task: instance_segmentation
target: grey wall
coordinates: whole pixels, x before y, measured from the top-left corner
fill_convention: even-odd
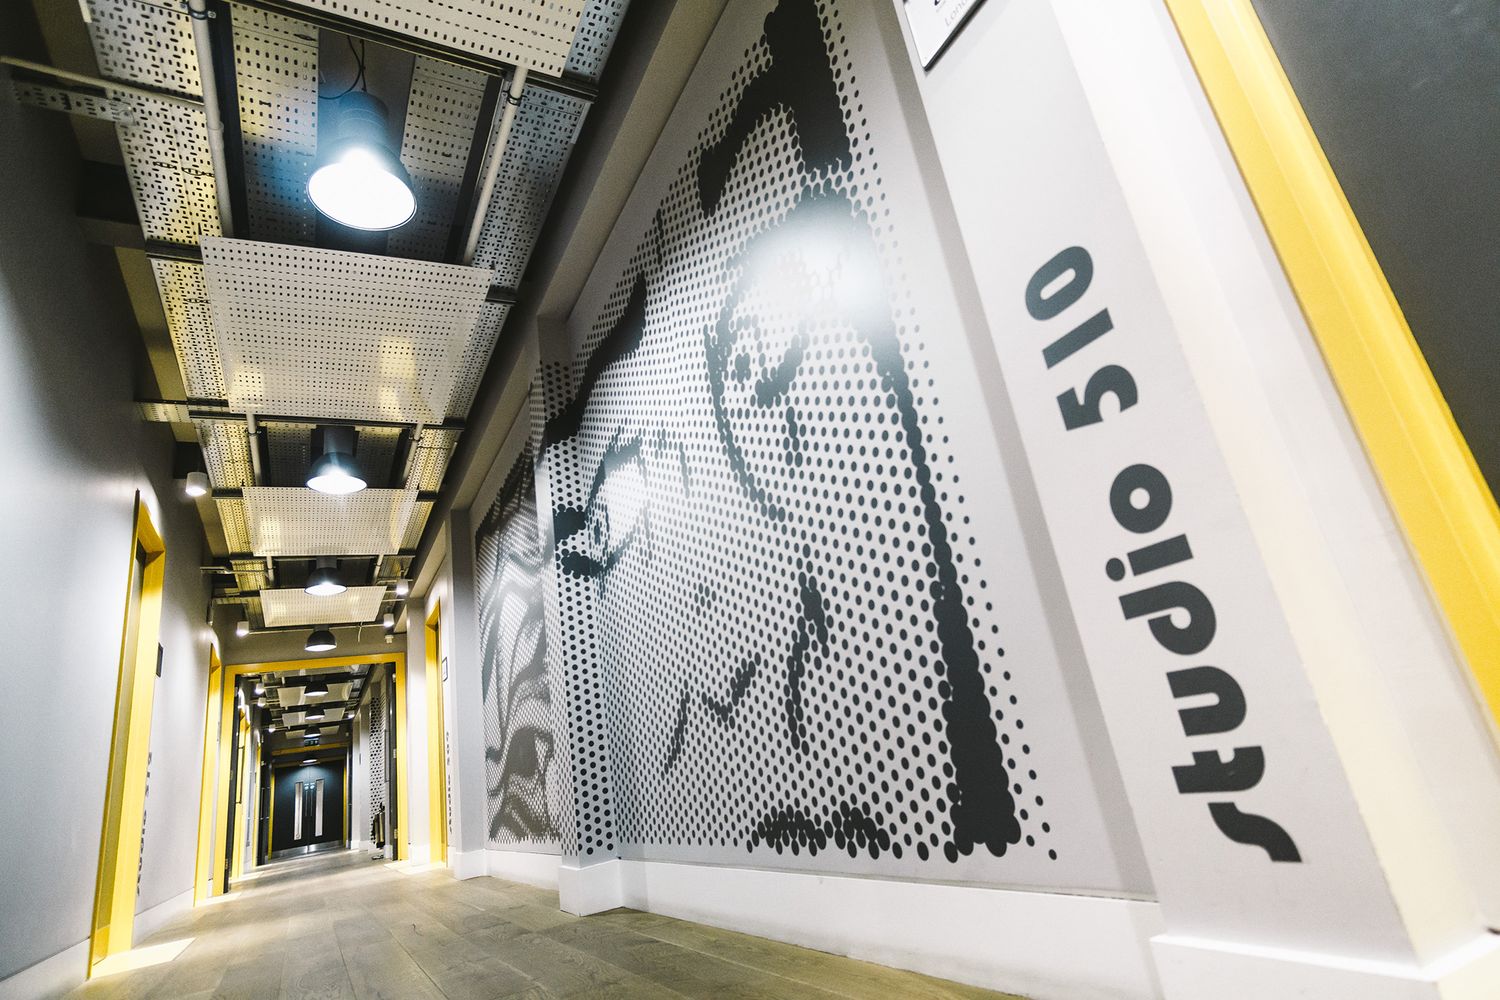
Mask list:
[[[1254,0],[1277,53],[1440,386],[1493,491],[1500,488],[1500,425],[1490,413],[1500,385],[1500,282],[1494,280],[1500,254],[1500,5],[1480,0]]]
[[[202,625],[207,596],[199,572],[201,528],[169,477],[171,442],[166,428],[141,424],[132,407],[142,351],[110,252],[85,245],[72,216],[76,156],[65,120],[44,111],[17,108],[0,86],[0,428],[0,543],[9,560],[0,588],[6,610],[5,698],[0,699],[0,753],[5,794],[0,797],[0,978],[84,941],[90,924],[119,659],[134,498],[138,490],[152,508],[169,549],[161,638],[167,654],[155,704],[141,904],[150,906],[192,888],[209,633]]]

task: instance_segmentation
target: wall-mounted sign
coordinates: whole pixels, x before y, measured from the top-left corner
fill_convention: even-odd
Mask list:
[[[983,0],[900,0],[899,6],[909,26],[923,67],[930,68],[977,8],[982,4]]]

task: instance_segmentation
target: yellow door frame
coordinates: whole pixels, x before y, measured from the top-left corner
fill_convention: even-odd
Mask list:
[[[114,716],[91,929],[89,973],[106,957],[128,951],[132,947],[137,878],[140,862],[157,650],[163,596],[166,549],[140,493],[136,492]],[[140,596],[136,598],[133,585],[138,572],[141,580]]]
[[[1165,0],[1290,284],[1399,523],[1493,718],[1500,722],[1500,509],[1482,476],[1289,81],[1250,0]]]
[[[218,732],[219,690],[223,682],[223,670],[216,647],[211,645],[209,653],[209,672],[206,700],[202,772],[200,790],[199,829],[195,868],[194,899],[195,905],[212,895],[213,836],[215,827],[215,741]]]
[[[404,652],[384,653],[225,665],[220,697],[222,718],[221,745],[217,767],[218,788],[227,789],[229,781],[229,727],[234,711],[233,701],[240,677],[248,674],[281,673],[303,670],[327,670],[359,665],[393,664],[395,699],[395,758],[397,775],[396,834],[390,841],[394,860],[409,859],[409,785],[407,771],[406,679],[406,657]],[[225,864],[225,838],[217,835],[214,839],[214,872],[222,872]],[[227,822],[229,795],[221,793],[218,797],[218,808],[221,819],[218,829],[222,830]]]
[[[268,862],[274,851],[274,824],[276,777],[275,763],[273,758],[268,769],[270,777],[270,794],[268,811],[269,817],[267,836],[268,840]]]
[[[443,693],[440,658],[441,601],[435,601],[427,618],[425,630],[425,688],[427,703],[430,861],[446,864],[448,824],[446,784],[446,749],[445,745]]]

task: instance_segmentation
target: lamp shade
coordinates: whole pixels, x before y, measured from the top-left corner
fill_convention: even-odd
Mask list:
[[[310,634],[304,648],[310,652],[323,652],[335,649],[337,644],[332,632],[327,629],[317,629]]]
[[[336,222],[352,228],[370,231],[389,230],[403,225],[414,216],[416,205],[410,175],[387,143],[387,111],[383,102],[361,91],[353,91],[339,98],[333,114],[335,137],[321,148],[308,183],[308,195],[319,212]]]

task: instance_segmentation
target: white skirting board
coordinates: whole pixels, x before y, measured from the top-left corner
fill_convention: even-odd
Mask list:
[[[141,943],[176,917],[191,910],[193,905],[193,893],[191,888],[156,905],[136,913],[133,935],[134,942]]]
[[[90,941],[86,939],[5,979],[0,981],[0,1000],[50,1000],[64,995],[84,982],[88,967]]]
[[[561,908],[573,913],[595,913],[623,905],[980,986],[1018,993],[1039,1000],[1146,1000],[1160,996],[1149,940],[1164,929],[1158,906],[1151,901],[671,863],[618,860],[584,867],[563,863],[558,870]]]
[[[561,859],[558,855],[532,852],[497,850],[490,849],[483,852],[485,867],[482,873],[498,878],[554,890],[559,888],[559,871]]]
[[[1,981],[0,1000],[38,1000],[62,996],[83,983],[87,977],[90,941],[86,939]],[[132,936],[136,944],[140,944],[180,915],[192,910],[193,892],[191,888],[136,914]]]

